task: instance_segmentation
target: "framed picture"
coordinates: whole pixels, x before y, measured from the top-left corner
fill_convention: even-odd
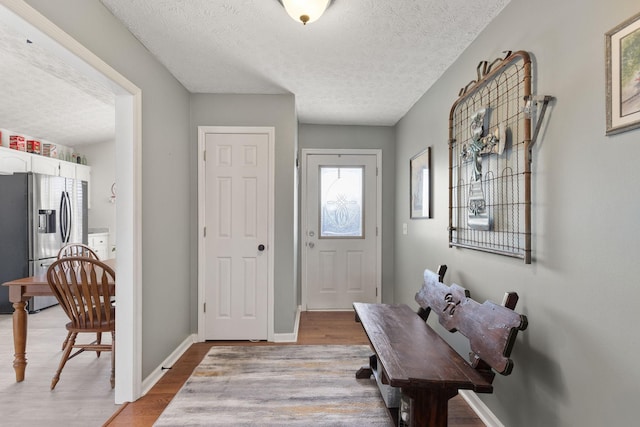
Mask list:
[[[416,219],[421,218],[431,218],[430,205],[430,146],[410,159],[410,218]]]
[[[640,12],[606,33],[606,77],[607,113],[606,134],[610,135],[640,127]]]

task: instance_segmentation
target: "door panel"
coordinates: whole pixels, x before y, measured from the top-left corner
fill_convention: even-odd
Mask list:
[[[217,259],[217,281],[216,285],[217,289],[217,297],[212,300],[217,303],[217,312],[215,313],[219,319],[231,319],[231,258],[220,258]]]
[[[268,184],[269,136],[264,134],[220,134],[212,133],[205,136],[205,149],[211,155],[205,165],[205,201],[207,233],[205,241],[205,301],[207,305],[205,325],[205,339],[216,340],[268,339],[268,261],[266,251],[259,246],[268,244]]]
[[[377,155],[323,154],[308,154],[305,159],[306,169],[304,215],[305,220],[304,241],[303,286],[307,309],[352,309],[352,302],[378,302],[377,291],[379,273],[378,260],[378,225],[377,210],[378,198]]]
[[[364,265],[364,259],[366,255],[364,251],[347,251],[347,292],[350,293],[366,292],[364,283],[362,278],[366,277],[366,273],[363,267]]]

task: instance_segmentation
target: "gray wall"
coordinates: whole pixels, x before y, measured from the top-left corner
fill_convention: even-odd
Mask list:
[[[379,126],[340,126],[299,124],[299,149],[338,149],[342,148],[357,149],[382,149],[382,201],[383,205],[382,218],[382,300],[386,303],[392,303],[394,291],[394,255],[395,181],[395,129],[391,127]],[[301,284],[299,279],[299,290]]]
[[[197,215],[197,126],[274,126],[276,143],[275,150],[275,230],[274,279],[275,317],[274,321],[276,333],[293,333],[297,305],[295,273],[296,253],[294,249],[295,238],[295,178],[296,128],[297,126],[294,95],[242,95],[192,94],[191,99],[191,145],[190,151],[192,173],[190,186],[193,226],[191,230],[192,240],[197,243],[196,219]],[[192,271],[197,271],[197,246],[193,246],[195,251],[192,255]],[[197,295],[197,287],[192,287],[192,307],[196,307]],[[194,330],[197,319],[195,311],[192,316]]]
[[[516,366],[511,377],[496,377],[494,395],[479,395],[506,426],[624,426],[637,424],[637,407],[640,373],[635,356],[640,353],[640,341],[637,334],[640,266],[636,258],[640,251],[639,200],[636,196],[640,178],[640,129],[609,137],[605,136],[605,94],[604,33],[640,11],[637,0],[596,1],[512,0],[500,15],[460,57],[397,125],[396,240],[396,302],[413,303],[413,295],[421,284],[422,270],[446,262],[450,269],[444,282],[456,282],[468,288],[477,300],[491,299],[500,302],[504,291],[516,290],[521,297],[517,309],[529,317],[529,328],[520,335],[512,355]],[[477,63],[499,57],[504,50],[525,50],[532,53],[534,64],[534,93],[556,97],[534,150],[532,183],[533,263],[527,266],[520,260],[468,250],[448,248],[448,115],[459,89],[475,78]],[[434,218],[426,221],[409,220],[407,161],[427,139],[433,146]],[[401,223],[409,223],[409,236],[401,236]]]
[[[192,245],[188,218],[193,214],[189,189],[192,175],[189,145],[189,94],[161,64],[96,0],[27,0],[29,4],[140,88],[142,92],[142,213],[142,374],[144,378],[164,360],[191,332],[190,324],[192,304],[189,293],[196,276],[190,264]]]

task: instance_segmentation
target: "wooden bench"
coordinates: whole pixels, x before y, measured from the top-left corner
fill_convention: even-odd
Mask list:
[[[506,293],[502,306],[486,300],[482,305],[472,299],[465,289],[455,284],[448,286],[442,283],[442,277],[426,269],[424,276],[424,284],[415,298],[421,308],[416,314],[408,305],[397,305],[354,303],[357,321],[361,322],[375,354],[371,356],[369,365],[360,369],[356,374],[356,378],[369,378],[374,374],[386,385],[399,389],[402,396],[410,402],[408,411],[400,410],[403,425],[418,426],[447,426],[448,400],[458,394],[458,390],[465,389],[483,393],[491,393],[493,389],[492,383],[496,372],[506,376],[512,371],[513,363],[509,358],[518,332],[527,328],[527,318],[513,311],[518,299],[517,293]],[[462,357],[435,331],[425,322],[430,313],[438,315],[440,324],[450,332],[458,331],[469,340],[471,350],[469,362]]]

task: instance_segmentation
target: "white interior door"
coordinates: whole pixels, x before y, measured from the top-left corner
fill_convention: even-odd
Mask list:
[[[353,302],[378,302],[380,277],[379,256],[379,210],[380,202],[378,172],[379,153],[365,154],[316,154],[306,153],[305,158],[304,208],[303,289],[303,302],[309,310],[334,310],[351,309]]]
[[[269,194],[270,140],[273,134],[265,133],[204,133],[205,153],[205,218],[204,257],[201,268],[204,278],[205,324],[205,340],[264,340],[268,338],[268,321],[270,264],[268,260],[269,244]]]

